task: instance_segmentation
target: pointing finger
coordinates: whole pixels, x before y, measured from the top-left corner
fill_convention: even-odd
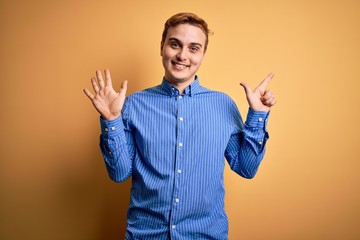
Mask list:
[[[260,89],[265,89],[268,84],[272,78],[273,78],[275,74],[274,73],[270,73],[260,84],[257,88],[257,89],[262,88]]]

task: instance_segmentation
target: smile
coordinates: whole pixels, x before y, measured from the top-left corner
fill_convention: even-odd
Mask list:
[[[190,65],[183,64],[176,62],[173,61],[171,62],[173,66],[175,66],[176,69],[182,70],[188,67],[190,67]]]

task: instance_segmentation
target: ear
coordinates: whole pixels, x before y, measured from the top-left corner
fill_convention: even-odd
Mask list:
[[[162,41],[161,40],[160,51],[160,55],[163,56],[162,50],[163,51],[164,42]]]

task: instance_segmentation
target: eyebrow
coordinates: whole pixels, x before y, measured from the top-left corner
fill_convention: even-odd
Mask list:
[[[183,45],[181,41],[178,39],[174,37],[171,37],[167,40],[171,41],[175,41]],[[196,45],[202,47],[202,44],[195,42],[191,42],[190,45]]]

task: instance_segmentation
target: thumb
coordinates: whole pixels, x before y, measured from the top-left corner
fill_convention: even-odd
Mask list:
[[[242,82],[239,84],[243,87],[246,94],[247,96],[250,92],[251,93],[252,90],[251,89],[246,83]]]
[[[127,87],[128,81],[126,80],[124,80],[121,85],[121,87],[120,91],[126,93],[127,89]]]

